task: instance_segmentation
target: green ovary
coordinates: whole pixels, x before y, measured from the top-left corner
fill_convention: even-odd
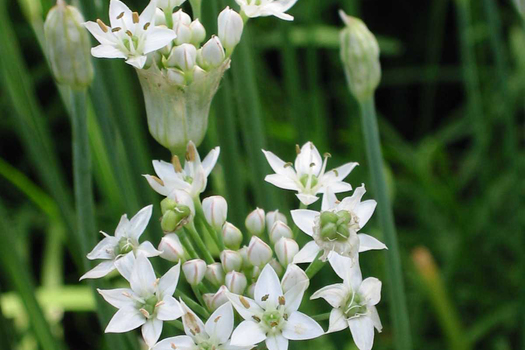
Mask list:
[[[318,178],[316,177],[318,176],[305,174],[301,176],[300,181],[302,185],[306,188],[308,184],[309,178],[311,177],[310,187],[309,185],[308,188],[314,188],[318,183]]]
[[[332,212],[325,212],[321,213],[320,221],[321,227],[320,235],[323,240],[331,242],[336,241],[343,241],[347,240],[350,235],[350,226],[352,219],[352,215],[348,211],[342,210],[336,213]]]
[[[121,238],[118,243],[118,245],[116,249],[117,251],[117,255],[126,254],[132,251],[133,249],[133,245],[128,238]]]

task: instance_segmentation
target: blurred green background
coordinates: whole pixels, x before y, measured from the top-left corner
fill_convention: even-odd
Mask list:
[[[525,349],[525,225],[524,196],[525,22],[517,1],[475,0],[382,1],[378,0],[300,0],[290,12],[296,19],[290,23],[267,17],[250,21],[212,107],[208,136],[200,149],[201,155],[215,145],[221,145],[221,157],[205,194],[223,194],[230,203],[229,220],[243,229],[244,216],[256,206],[287,212],[299,204],[293,193],[279,191],[262,180],[270,171],[258,149],[265,147],[288,161],[295,157],[295,145],[312,140],[322,152],[331,152],[330,168],[352,160],[361,163],[347,179],[354,187],[370,181],[357,104],[348,91],[338,53],[338,31],[342,26],[337,10],[362,18],[380,42],[383,76],[376,98],[382,144],[399,237],[414,349]],[[132,349],[134,337],[102,336],[104,325],[99,324],[89,283],[78,283],[83,258],[75,244],[70,124],[65,104],[51,76],[41,48],[43,18],[52,4],[51,0],[0,0],[0,213],[0,349],[117,349],[115,342]],[[156,204],[154,216],[159,218],[158,197],[140,175],[153,172],[151,159],[168,159],[170,155],[149,136],[141,91],[135,72],[121,60],[96,60],[96,79],[90,92],[89,129],[92,149],[98,229],[112,233],[122,213],[132,214],[149,203]],[[344,331],[307,343],[293,343],[294,349],[354,349],[349,331]],[[386,296],[378,307],[384,326],[383,334],[376,335],[375,349],[393,349],[394,336]],[[364,275],[385,279],[385,252],[369,252],[361,258]],[[209,34],[216,32],[216,16],[225,1],[203,0],[203,20]],[[86,19],[107,18],[107,0],[81,3]],[[313,282],[310,291],[338,279],[326,268]],[[152,221],[147,236],[156,246],[161,235],[160,227]],[[321,300],[310,303],[311,313],[327,312],[328,306]],[[381,239],[377,216],[369,224],[368,231]],[[129,7],[140,10],[146,6],[146,0],[127,0]],[[36,293],[45,317],[38,319],[39,308],[32,297]],[[92,241],[101,237],[94,231]],[[370,199],[375,189],[368,187]],[[383,284],[384,297],[389,284]]]

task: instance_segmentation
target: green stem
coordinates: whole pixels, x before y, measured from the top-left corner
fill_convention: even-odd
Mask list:
[[[209,313],[205,308],[200,305],[180,291],[178,288],[175,292],[175,297],[180,298],[194,311],[199,314],[204,318],[208,318],[210,314]]]
[[[405,294],[397,236],[386,180],[376,115],[374,98],[373,96],[368,99],[360,102],[361,108],[362,125],[371,177],[372,183],[372,187],[377,198],[379,219],[383,230],[385,243],[389,249],[387,255],[387,275],[389,283],[388,291],[395,338],[396,349],[401,350],[410,350],[412,346],[410,327]]]
[[[201,252],[203,257],[207,264],[211,264],[215,262],[208,249],[204,243],[198,232],[197,232],[193,223],[191,223],[184,226],[185,231],[189,233],[189,235],[196,244],[198,248]]]
[[[195,259],[199,258],[199,256],[195,250],[191,242],[187,236],[186,231],[184,230],[179,230],[178,233],[181,243],[183,246],[185,250],[190,257],[191,259]]]
[[[312,320],[313,319],[316,321],[321,321],[328,320],[330,317],[330,313],[322,313],[324,314],[320,314],[312,316]]]
[[[305,272],[309,279],[311,279],[326,265],[326,261],[322,261],[320,258],[323,253],[322,250],[309,265],[305,271]]]
[[[184,332],[184,327],[183,323],[179,320],[175,320],[171,321],[167,321],[167,324],[171,325],[178,329],[180,331]]]
[[[193,20],[197,19],[201,19],[201,1],[203,0],[190,0],[190,4],[192,8]]]
[[[212,226],[208,222],[205,217],[200,200],[198,198],[194,201],[196,213],[196,218],[200,225],[204,226],[204,233],[208,235],[219,248],[220,252],[225,249],[221,233],[218,234]]]
[[[202,295],[198,287],[199,286],[191,286],[193,292],[195,296],[201,305],[205,308],[206,308],[206,305],[202,297]]]

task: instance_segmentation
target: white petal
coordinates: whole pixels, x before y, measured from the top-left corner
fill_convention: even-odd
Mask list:
[[[97,58],[127,58],[127,55],[117,48],[111,45],[99,45],[97,46],[92,48],[91,51],[92,56],[96,57]]]
[[[307,206],[311,205],[319,199],[317,196],[309,194],[298,193],[296,195],[301,202],[303,204]]]
[[[360,242],[359,249],[359,253],[371,250],[377,250],[388,249],[385,244],[384,244],[375,238],[369,235],[361,233],[362,234],[358,234],[359,242]]]
[[[282,335],[278,333],[276,334],[270,335],[266,340],[266,346],[268,350],[287,350],[289,341]]]
[[[179,336],[167,338],[161,341],[154,346],[151,350],[171,350],[175,349],[180,350],[197,350],[198,346],[196,345],[191,337],[185,335],[183,336]]]
[[[287,313],[291,313],[298,310],[303,298],[305,292],[309,284],[309,280],[307,281],[300,282],[293,287],[285,293],[284,297],[285,303],[285,309]]]
[[[360,317],[349,319],[348,322],[352,336],[357,347],[361,350],[371,350],[373,345],[374,335],[374,326],[371,318],[367,316],[360,316]]]
[[[130,223],[128,219],[126,214],[123,214],[120,219],[118,224],[115,230],[115,236],[118,240],[119,239],[125,236],[127,237],[127,231],[128,233],[130,227]]]
[[[114,44],[118,41],[117,40],[113,33],[112,34],[109,30],[107,33],[103,32],[98,23],[90,21],[87,22],[83,24],[93,36],[103,45],[110,45]]]
[[[115,256],[114,255],[114,248],[118,245],[118,241],[115,237],[107,236],[95,246],[91,252],[86,257],[91,260],[100,259],[109,259],[113,260]]]
[[[285,293],[299,283],[305,283],[309,284],[309,279],[305,272],[295,264],[289,264],[284,275],[281,280],[281,287]]]
[[[339,331],[349,327],[346,318],[340,308],[333,308],[330,314],[329,324],[329,328],[327,332],[328,333],[330,333]]]
[[[374,306],[368,306],[368,311],[369,315],[371,318],[375,328],[376,328],[378,332],[381,332],[382,330],[382,326],[377,310],[378,309]]]
[[[318,323],[308,316],[300,312],[296,311],[289,315],[288,321],[286,323],[282,332],[283,336],[288,339],[293,340],[299,340],[312,339],[320,336],[324,334],[324,331]]]
[[[137,248],[139,252],[147,257],[153,257],[158,256],[162,253],[153,247],[155,246],[153,246],[150,241],[146,241],[141,244],[140,244],[138,248]]]
[[[205,325],[206,332],[209,336],[217,339],[219,343],[223,344],[227,342],[233,330],[234,324],[234,318],[232,305],[228,302],[219,307],[209,318]]]
[[[231,345],[238,346],[247,346],[259,343],[266,339],[266,334],[261,328],[258,323],[250,320],[246,320],[239,324],[239,325],[233,332],[231,339]]]
[[[366,192],[366,190],[364,184],[361,185],[361,186],[355,189],[352,195],[352,196],[344,198],[338,206],[339,207],[346,210],[353,211],[356,206],[361,200],[361,199]]]
[[[253,300],[247,297],[242,296],[228,292],[225,293],[228,299],[232,304],[239,314],[246,320],[252,320],[253,315],[260,317],[264,312],[262,308]]]
[[[163,325],[163,321],[156,318],[151,318],[142,326],[142,330],[141,328],[143,338],[146,344],[150,347],[154,346],[160,337],[162,331]]]
[[[217,162],[220,152],[220,147],[215,147],[215,148],[211,150],[202,162],[202,166],[204,170],[205,176],[208,177],[212,170],[215,166]]]
[[[308,242],[294,257],[293,262],[294,264],[305,263],[310,263],[314,261],[314,260],[317,256],[320,250],[320,249],[316,242],[312,240],[312,241]]]
[[[255,288],[254,295],[255,302],[259,304],[263,309],[267,309],[266,305],[274,307],[278,305],[278,298],[283,295],[283,293],[279,279],[275,271],[271,265],[267,264],[263,270],[258,278]]]
[[[350,162],[329,171],[325,173],[325,177],[330,180],[336,181],[340,181],[344,180],[355,167],[359,165],[357,162]]]
[[[126,59],[126,63],[138,69],[142,69],[144,66],[147,60],[147,56],[146,56],[142,55],[144,56],[140,56],[130,57],[127,61]]]
[[[382,283],[376,278],[371,277],[364,279],[360,286],[358,292],[361,296],[365,298],[367,305],[374,305],[378,304],[381,298],[381,291]]]
[[[113,316],[105,330],[106,333],[122,333],[130,331],[139,327],[145,323],[146,319],[140,312],[140,311],[133,307],[124,307],[126,308],[119,309],[115,315]]]
[[[130,279],[131,289],[141,297],[149,297],[154,294],[155,289],[154,285],[156,280],[155,273],[150,261],[143,255],[139,254],[136,259]]]
[[[295,169],[297,172],[298,176],[305,174],[313,173],[314,175],[318,176],[320,171],[322,167],[322,159],[320,153],[312,142],[306,142],[302,147],[299,154],[297,156],[295,162]],[[277,16],[277,14],[272,12],[272,14]],[[283,14],[285,16],[293,17]],[[284,19],[286,18],[278,17]]]
[[[155,12],[157,6],[156,1],[150,1],[149,3],[139,16],[139,22],[141,26],[144,26],[147,22],[154,24]]]
[[[168,321],[177,319],[182,316],[183,312],[181,308],[180,304],[177,300],[170,296],[163,297],[163,304],[157,307],[157,318],[164,321]]]
[[[193,337],[200,335],[201,333],[205,334],[206,333],[204,324],[200,318],[181,300],[180,304],[183,312],[182,319],[184,327],[185,333]]]
[[[140,210],[130,221],[130,226],[129,237],[138,240],[146,228],[151,217],[153,205],[148,205]]]
[[[265,10],[265,15],[272,15],[280,19],[288,21],[293,21],[294,19],[294,17],[281,11],[281,10],[277,8],[269,7],[273,4],[269,4],[267,9],[266,7]]]
[[[135,256],[133,252],[130,252],[125,255],[119,258],[115,261],[115,266],[121,275],[128,281],[130,281],[133,269],[135,262]]]
[[[318,215],[319,217],[319,212],[311,210],[304,209],[291,210],[291,215],[294,222],[300,229],[308,235],[312,236],[314,232],[315,220]]]
[[[345,257],[338,254],[332,254],[328,257],[330,264],[338,276],[351,286],[356,290],[358,289],[362,281],[362,276],[360,268],[358,258],[354,263],[351,258]]]
[[[131,297],[133,294],[133,290],[126,288],[117,288],[119,289],[106,290],[96,289],[108,303],[113,306],[120,309],[127,307],[132,307],[135,305],[135,301]]]
[[[262,150],[269,164],[276,174],[278,174],[286,176],[292,178],[296,177],[296,173],[288,163],[286,163],[274,154],[272,152],[268,151]]]
[[[270,174],[265,177],[265,181],[277,187],[282,189],[299,191],[300,189],[296,182],[291,178],[287,176],[279,174]]]
[[[167,196],[169,193],[169,189],[168,189],[164,186],[158,183],[152,176],[148,175],[143,175],[146,179],[152,188],[154,190],[158,193],[164,196]]]
[[[173,267],[161,277],[157,286],[158,292],[161,296],[162,299],[165,296],[172,296],[177,286],[180,274],[180,263]]]
[[[176,173],[175,172],[173,164],[160,160],[153,160],[152,162],[155,172],[160,179],[164,181],[165,180],[172,178],[177,177]]]
[[[126,27],[128,28],[132,27],[131,16],[132,18],[132,13],[128,6],[122,2],[118,0],[111,0],[109,8],[109,16],[111,27],[116,27],[121,26],[121,20],[125,20]],[[118,16],[122,19],[117,19]],[[121,18],[121,14],[124,13],[122,17]]]
[[[327,187],[325,190],[323,197],[322,204],[322,211],[326,211],[335,208],[338,201],[336,196],[334,192],[331,187]]]
[[[357,216],[358,216],[359,220],[359,224],[360,228],[364,227],[371,217],[372,216],[377,205],[377,202],[374,200],[367,200],[360,203],[355,207],[354,211]]]
[[[144,53],[147,54],[154,51],[159,49],[167,45],[176,38],[176,34],[173,30],[166,28],[157,27],[153,27],[147,30],[147,37],[144,46]]]
[[[342,306],[346,300],[346,298],[350,292],[344,284],[340,283],[341,284],[335,284],[326,286],[320,289],[313,294],[310,299],[314,299],[321,298],[325,299],[333,308],[338,308]]]
[[[99,264],[95,267],[87,272],[82,276],[81,276],[80,280],[87,279],[94,279],[103,277],[115,269],[115,265],[113,260],[109,261],[105,261]]]
[[[318,193],[324,193],[326,187],[330,187],[333,192],[336,193],[340,193],[347,192],[352,190],[352,186],[348,183],[340,181],[336,181],[328,182],[323,178],[323,187],[321,187],[318,191]]]

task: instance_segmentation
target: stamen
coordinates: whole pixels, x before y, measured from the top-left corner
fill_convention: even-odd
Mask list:
[[[269,294],[264,295],[261,299],[261,301],[265,301],[268,300],[269,296]]]
[[[334,174],[338,177],[339,175],[337,170],[335,169],[333,169]]]
[[[154,305],[156,306],[154,307],[158,307],[166,303],[162,300],[160,301]]]
[[[164,182],[159,178],[155,176],[151,176],[156,182],[163,186],[164,186]]]
[[[172,164],[174,168],[177,173],[181,173],[183,170],[178,156],[177,155],[173,155],[172,160]]]
[[[310,165],[308,166],[313,167],[316,165],[313,161],[311,164],[310,162]]]
[[[139,310],[144,316],[145,317],[148,319],[150,316],[149,312],[143,308],[139,309]]]
[[[218,316],[218,317],[214,319],[214,322],[217,323],[222,316]]]
[[[176,345],[173,343],[170,344],[172,349],[177,349]]]
[[[283,165],[284,168],[291,167],[294,165],[290,162],[288,162]]]
[[[239,299],[242,305],[247,309],[251,308],[250,307],[250,304],[248,302],[243,296],[239,296]]]
[[[123,292],[122,295],[124,295],[126,297],[131,298],[132,297],[131,294],[130,294],[127,292]]]
[[[278,322],[274,322],[276,321],[272,322],[271,321],[270,325],[272,328],[277,326],[278,324]]]
[[[133,35],[131,31],[127,30],[126,33],[129,37],[133,37]]]
[[[301,149],[299,145],[297,143],[296,146],[296,153],[298,156],[301,152]]]
[[[284,296],[280,296],[278,299],[280,305],[283,306],[285,305],[285,298]]]
[[[113,33],[114,33],[119,31],[123,28],[119,27],[116,27],[111,30]]]
[[[187,145],[186,160],[189,161],[193,162],[195,160],[196,156],[196,151],[195,147],[193,143],[191,143]]]
[[[326,152],[324,154],[325,159],[326,158],[331,158],[332,156],[330,153]]]
[[[115,18],[120,19],[124,16],[124,14],[126,13],[123,12],[121,13]]]
[[[160,280],[160,278],[157,278],[154,282],[154,287],[157,287]]]
[[[137,12],[133,12],[132,14],[133,22],[134,23],[136,24],[139,23],[139,14]]]
[[[104,23],[102,20],[98,19],[97,18],[97,23],[103,32],[106,33],[108,32],[108,28]]]
[[[289,317],[287,313],[284,313],[283,315],[283,319],[286,321],[288,321],[288,317]]]
[[[143,29],[146,30],[148,29],[151,24],[152,23],[148,22],[144,25]]]
[[[261,322],[261,319],[258,317],[254,315],[252,315],[252,319],[254,319],[257,323]]]

